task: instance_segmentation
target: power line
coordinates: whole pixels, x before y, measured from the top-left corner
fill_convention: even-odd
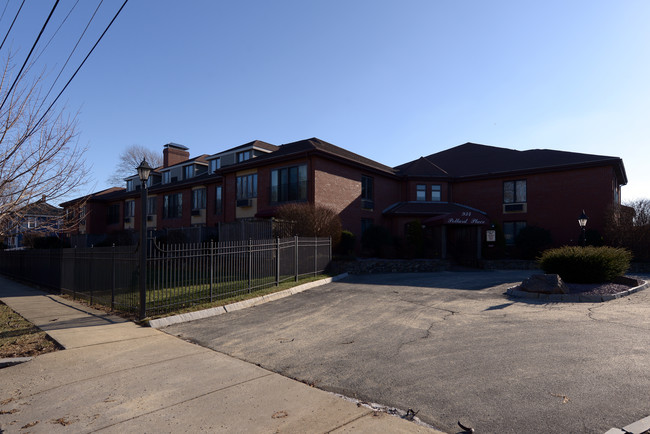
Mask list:
[[[63,25],[64,25],[67,20],[76,7],[79,2],[79,0],[77,0],[62,21],[50,38],[43,48],[40,51],[40,52],[36,58],[34,59],[34,63],[36,63],[40,57],[46,50]]]
[[[60,97],[85,63],[94,50],[107,32],[128,2],[128,0],[125,0],[121,7],[116,13],[106,28],[88,53],[84,59],[54,100],[52,102],[32,129],[30,133],[26,134],[22,141],[26,140],[26,138],[30,136],[33,131],[37,128]]]
[[[29,59],[42,35],[60,0],[56,0],[54,5],[40,31],[21,68],[19,72],[15,78],[9,90],[5,96],[3,100],[2,104],[0,104],[0,109],[1,111],[6,101],[11,94],[13,89],[21,76],[23,71],[29,60]],[[22,3],[21,6],[22,9]]]
[[[1,22],[3,18],[9,4],[9,0],[7,0],[4,9],[3,7],[3,11],[1,15],[0,16],[0,22]]]
[[[19,13],[20,13],[25,2],[25,0],[23,0],[11,24],[1,44],[0,45],[0,51],[4,45],[4,44],[12,29],[15,22],[18,17]],[[8,2],[7,0],[7,4],[8,6]]]
[[[47,93],[43,99],[40,106],[38,112],[41,109],[61,75],[62,74],[85,34],[93,20],[96,14],[103,3],[103,0],[101,0],[95,10],[87,24],[84,30],[70,53],[63,66],[59,72],[57,76],[52,83]],[[77,0],[76,6],[79,0]]]

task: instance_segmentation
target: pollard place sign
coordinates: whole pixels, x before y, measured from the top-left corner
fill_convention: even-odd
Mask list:
[[[441,224],[446,225],[488,225],[488,217],[481,213],[470,211],[460,211],[428,219],[424,224],[432,224],[437,225]]]

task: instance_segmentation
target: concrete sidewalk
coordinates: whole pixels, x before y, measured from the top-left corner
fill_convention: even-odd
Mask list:
[[[122,319],[0,277],[0,300],[45,331],[66,349],[36,357],[32,361],[0,370],[0,432],[163,432],[331,432],[414,433],[437,432],[426,427],[361,406],[325,392],[215,351],[192,344],[151,328],[142,327]]]

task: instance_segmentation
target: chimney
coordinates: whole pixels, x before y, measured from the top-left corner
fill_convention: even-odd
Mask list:
[[[163,153],[163,167],[165,168],[180,163],[189,159],[190,155],[187,147],[182,145],[170,142],[164,146]]]

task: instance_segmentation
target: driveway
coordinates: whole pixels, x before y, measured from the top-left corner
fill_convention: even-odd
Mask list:
[[[418,411],[418,417],[442,431],[458,432],[457,420],[475,428],[477,433],[603,433],[613,427],[623,427],[650,414],[650,289],[607,303],[546,303],[506,298],[505,289],[532,274],[526,271],[497,271],[493,272],[452,272],[355,276],[270,303],[203,320],[168,327],[165,331],[325,390],[371,402]]]

